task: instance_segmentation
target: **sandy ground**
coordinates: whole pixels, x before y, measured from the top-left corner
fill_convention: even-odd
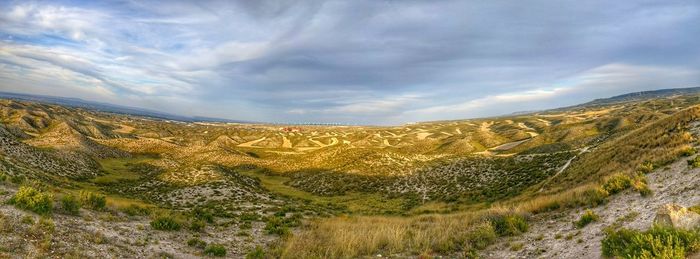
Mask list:
[[[283,136],[283,142],[282,147],[285,148],[292,148],[292,144],[290,140],[285,136]]]

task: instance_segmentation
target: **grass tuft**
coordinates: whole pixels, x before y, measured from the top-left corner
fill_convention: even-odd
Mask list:
[[[179,222],[171,215],[164,214],[164,215],[157,216],[155,219],[150,222],[150,224],[153,229],[167,231],[176,231],[181,229],[181,223]]]
[[[579,220],[574,222],[574,225],[578,228],[582,228],[586,226],[591,223],[599,220],[599,216],[592,211],[590,210],[586,210]]]

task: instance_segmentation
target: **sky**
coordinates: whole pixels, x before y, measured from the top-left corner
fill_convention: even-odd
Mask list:
[[[606,1],[554,0],[548,1],[452,0],[245,1],[0,1],[0,91],[70,97],[157,110],[174,114],[279,123],[329,123],[391,125],[421,121],[483,117],[566,106],[624,93],[656,89],[700,86],[700,1]]]

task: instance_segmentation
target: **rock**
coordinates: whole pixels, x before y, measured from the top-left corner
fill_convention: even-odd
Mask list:
[[[669,226],[677,228],[688,229],[688,230],[700,227],[700,214],[689,210],[686,208],[677,204],[670,203],[672,204],[667,204],[658,209],[656,216],[653,223],[663,226]]]

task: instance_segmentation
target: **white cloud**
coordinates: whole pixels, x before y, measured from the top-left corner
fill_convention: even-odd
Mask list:
[[[539,109],[555,108],[565,105],[572,105],[598,98],[602,98],[632,92],[666,88],[694,87],[700,85],[700,70],[678,67],[643,66],[614,63],[590,69],[563,79],[549,87],[543,87],[538,89],[514,92],[509,92],[486,96],[459,103],[447,105],[440,105],[408,111],[403,114],[408,118],[416,118],[420,120],[435,118],[444,119],[453,119],[466,118],[489,115],[500,115],[518,111],[541,110]]]

